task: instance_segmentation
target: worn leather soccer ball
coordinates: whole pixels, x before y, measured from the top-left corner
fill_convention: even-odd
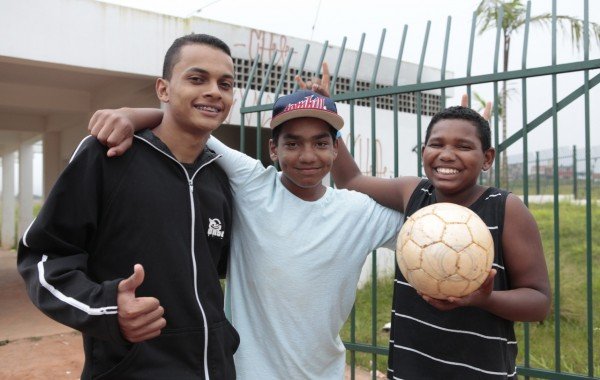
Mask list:
[[[408,218],[399,232],[396,254],[398,266],[406,279],[416,290],[433,298],[442,299],[465,296],[478,289],[488,276],[494,257],[494,246],[492,237],[488,228],[478,215],[468,208],[452,203],[436,203],[419,210]]]

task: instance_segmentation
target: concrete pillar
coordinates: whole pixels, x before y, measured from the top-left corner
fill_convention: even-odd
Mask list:
[[[9,249],[13,247],[15,243],[15,192],[14,194],[15,176],[14,168],[15,160],[15,153],[13,152],[2,155],[2,220],[1,243],[1,247],[4,249]]]
[[[19,153],[19,213],[18,236],[21,237],[33,219],[33,144],[29,143],[24,143],[20,146]]]
[[[60,151],[61,153],[60,144],[61,146],[60,132],[45,132],[43,139],[43,169],[44,173],[43,190],[44,198],[47,197],[58,177],[62,169],[61,164]]]

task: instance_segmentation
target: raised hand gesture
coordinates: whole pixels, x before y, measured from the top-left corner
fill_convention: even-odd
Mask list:
[[[322,79],[316,78],[308,79],[305,83],[299,75],[296,75],[295,79],[301,89],[305,89],[313,91],[323,96],[330,97],[330,89],[329,91],[330,83],[330,75],[327,62],[323,62],[322,67]]]

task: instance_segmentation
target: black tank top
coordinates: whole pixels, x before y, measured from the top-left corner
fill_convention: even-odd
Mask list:
[[[407,282],[396,265],[388,363],[388,379],[506,379],[516,378],[516,366],[517,344],[515,336],[513,322],[496,316],[481,309],[473,307],[460,307],[450,311],[439,311],[424,301]],[[503,290],[510,289],[503,259],[501,240],[504,221],[505,203],[509,192],[489,187],[469,208],[478,214],[488,227],[493,237],[495,253],[493,266],[497,271],[494,283],[494,290]],[[429,180],[423,179],[411,196],[405,212],[406,218],[418,210],[436,202],[433,185]]]

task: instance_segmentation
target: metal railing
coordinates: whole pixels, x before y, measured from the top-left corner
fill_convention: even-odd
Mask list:
[[[496,186],[501,186],[501,153],[520,141],[522,157],[528,157],[530,143],[527,137],[545,122],[551,122],[552,138],[552,200],[550,230],[546,232],[553,247],[551,252],[545,247],[553,283],[553,314],[550,318],[553,327],[542,333],[553,335],[554,350],[550,358],[541,358],[532,352],[532,342],[535,337],[529,323],[518,324],[522,337],[519,343],[520,359],[517,372],[520,376],[551,379],[598,379],[600,362],[597,350],[600,339],[600,328],[594,326],[594,318],[598,319],[598,301],[594,302],[594,286],[598,286],[598,273],[592,269],[600,261],[598,247],[593,245],[593,237],[599,235],[593,230],[592,215],[595,199],[592,194],[591,119],[590,92],[600,81],[600,73],[590,75],[590,71],[600,69],[600,59],[589,59],[589,21],[588,0],[584,0],[584,60],[558,64],[556,58],[557,33],[556,0],[552,2],[552,65],[531,68],[527,67],[529,28],[531,3],[527,6],[521,69],[499,72],[498,67],[501,45],[502,8],[499,7],[493,71],[489,74],[471,75],[472,69],[477,15],[473,13],[465,77],[446,78],[446,66],[452,18],[447,17],[440,80],[421,81],[430,30],[429,21],[423,39],[420,59],[414,83],[398,85],[408,27],[404,25],[393,76],[393,83],[388,86],[377,86],[376,82],[386,31],[382,32],[373,70],[370,89],[357,91],[356,83],[363,55],[365,34],[362,34],[353,67],[349,92],[331,94],[337,102],[346,101],[350,104],[346,122],[350,130],[346,143],[354,156],[357,100],[392,96],[394,101],[392,125],[378,124],[378,113],[375,100],[370,102],[370,160],[372,176],[377,174],[378,153],[377,136],[378,128],[393,129],[393,176],[399,176],[399,156],[412,154],[398,149],[400,139],[398,101],[399,95],[413,93],[416,101],[416,146],[421,146],[423,125],[422,106],[422,91],[441,91],[441,108],[445,108],[446,89],[465,87],[470,100],[473,85],[487,84],[493,86],[494,104],[492,123],[497,157],[491,182]],[[583,194],[582,221],[578,227],[583,237],[582,266],[577,273],[568,275],[585,277],[585,286],[582,292],[564,294],[561,286],[562,254],[572,249],[562,243],[561,199],[558,132],[560,128],[558,114],[579,98],[583,99],[584,118],[583,157],[579,155],[576,162],[582,162],[585,175],[584,190],[576,190],[576,194]],[[351,314],[347,341],[348,363],[351,367],[351,378],[355,377],[356,355],[361,353],[370,355],[370,369],[375,380],[377,370],[386,371],[377,364],[378,357],[387,355],[387,341],[380,342],[377,316],[381,311],[378,305],[377,255],[373,254],[370,261],[373,268],[370,287],[371,307],[368,341],[360,341],[357,337],[357,318],[355,312]],[[562,337],[563,321],[563,302],[565,297],[576,297],[585,315],[583,326],[586,342],[582,342],[586,358],[585,370],[576,370],[564,357],[565,342]],[[521,114],[523,127],[503,141],[499,141],[499,83],[510,80],[519,80],[522,94]],[[527,80],[535,77],[548,77],[552,80],[551,106],[534,118],[528,116]],[[259,116],[257,125],[261,126],[261,113],[271,111],[272,104],[262,104],[264,85],[260,91],[257,104],[246,105],[250,85],[242,96],[240,139],[241,150],[245,147],[246,128],[244,115],[255,113]],[[581,73],[581,85],[560,99],[557,90],[557,75],[574,72]],[[529,205],[531,177],[526,159],[521,172],[521,191],[525,204]],[[333,91],[345,51],[346,41],[345,37],[332,72],[331,90]],[[321,67],[329,45],[326,40],[320,53],[317,67]],[[308,43],[302,57],[298,71],[303,72],[309,51]],[[257,128],[257,157],[261,157],[262,143],[260,128]],[[253,83],[255,70],[260,59],[257,55],[248,82]],[[421,156],[417,155],[416,175],[422,175]],[[277,98],[281,93],[283,77],[273,98]],[[291,51],[282,72],[289,70]],[[274,61],[274,55],[267,70],[268,76]]]

